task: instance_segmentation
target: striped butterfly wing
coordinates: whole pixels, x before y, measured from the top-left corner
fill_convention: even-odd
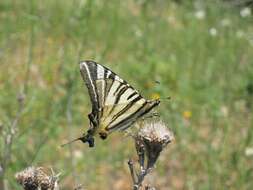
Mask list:
[[[92,105],[92,112],[89,117],[94,126],[94,122],[96,126],[101,137],[106,137],[108,133],[109,133],[115,130],[122,130],[126,129],[138,119],[147,113],[161,102],[159,100],[149,101],[145,99],[130,85],[113,72],[107,68],[95,62],[91,61],[84,61],[80,63],[80,68],[81,74],[85,82],[88,89]],[[93,119],[96,121],[92,121]]]
[[[148,101],[141,96],[135,89],[128,84],[115,80],[111,89],[111,94],[108,95],[106,99],[103,111],[103,114],[101,118],[101,124],[102,128],[111,133],[114,130],[124,130],[128,128],[132,124],[140,117],[147,113],[154,107],[159,104],[159,100],[152,101]]]

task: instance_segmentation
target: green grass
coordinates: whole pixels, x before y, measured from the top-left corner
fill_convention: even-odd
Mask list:
[[[0,121],[2,125],[0,150],[5,149],[3,141],[4,131],[8,129],[16,115],[18,107],[17,96],[22,90],[24,81],[28,80],[24,110],[18,123],[18,127],[12,149],[12,154],[5,178],[9,189],[20,189],[13,178],[15,173],[30,165],[51,167],[58,172],[62,172],[61,181],[62,189],[72,189],[75,184],[82,183],[86,189],[129,189],[131,181],[127,166],[127,159],[135,155],[133,142],[127,138],[122,140],[122,134],[116,133],[105,141],[96,140],[96,149],[90,149],[85,145],[78,143],[73,144],[74,157],[68,148],[60,148],[61,144],[82,134],[88,127],[87,115],[90,111],[89,97],[79,73],[78,61],[88,59],[98,61],[112,69],[140,91],[145,97],[149,98],[158,93],[162,97],[170,96],[171,100],[162,102],[158,110],[170,128],[174,131],[176,140],[162,155],[155,171],[151,174],[155,179],[153,185],[160,189],[242,189],[250,189],[253,185],[253,156],[246,156],[245,149],[253,147],[253,107],[253,95],[247,91],[247,85],[253,84],[253,36],[252,17],[242,18],[238,8],[222,6],[221,2],[202,4],[206,15],[202,21],[194,17],[197,10],[191,3],[178,4],[168,1],[109,1],[58,1],[19,1],[1,0],[0,8]],[[67,108],[72,112],[71,128],[68,127]],[[211,27],[218,31],[216,37],[210,34]],[[225,19],[230,23],[226,26],[221,25]],[[160,81],[160,85],[155,84],[156,80]]]

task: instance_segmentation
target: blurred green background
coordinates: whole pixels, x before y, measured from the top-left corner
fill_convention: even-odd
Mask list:
[[[91,109],[88,94],[79,73],[78,61],[89,59],[99,62],[110,68],[135,87],[147,98],[171,96],[171,100],[162,102],[158,110],[165,121],[175,134],[175,142],[169,145],[159,158],[157,166],[149,178],[151,184],[161,190],[176,189],[251,189],[253,185],[253,67],[253,27],[250,7],[238,6],[232,1],[220,1],[216,0],[200,1],[131,0],[123,1],[75,0],[71,1],[49,0],[40,1],[32,0],[0,0],[0,147],[2,159],[7,150],[6,140],[12,126],[16,124],[9,158],[6,162],[4,179],[1,179],[7,189],[21,189],[15,181],[14,174],[28,166],[42,166],[62,173],[60,184],[62,189],[73,189],[78,184],[82,184],[85,189],[93,190],[102,189],[128,190],[132,184],[126,161],[131,157],[136,157],[133,142],[130,138],[122,138],[122,133],[114,133],[105,141],[96,139],[96,148],[91,149],[85,144],[77,142],[70,147],[61,148],[60,145],[81,135],[87,128],[89,123],[87,116]],[[154,82],[159,81],[159,85]]]

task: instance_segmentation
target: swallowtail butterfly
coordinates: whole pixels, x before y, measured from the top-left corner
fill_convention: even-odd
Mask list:
[[[98,134],[102,139],[106,139],[107,135],[116,130],[124,130],[128,128],[135,122],[140,118],[149,112],[155,107],[159,105],[160,100],[147,100],[140,95],[137,90],[136,90],[124,80],[119,77],[119,76],[109,69],[93,61],[80,61],[80,69],[81,75],[88,89],[89,94],[92,106],[92,112],[88,115],[90,122],[90,127],[85,135],[75,140],[80,140],[85,143],[88,142],[90,147],[94,147],[94,135]]]

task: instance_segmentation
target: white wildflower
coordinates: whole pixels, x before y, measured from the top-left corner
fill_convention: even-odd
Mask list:
[[[144,35],[143,34],[141,30],[137,28],[135,31],[135,36],[139,38],[140,38]]]
[[[195,13],[195,17],[200,20],[206,19],[205,18],[206,14],[204,10],[197,10]]]
[[[167,17],[167,21],[171,24],[176,23],[176,19],[175,16],[171,15]]]
[[[243,36],[245,35],[244,31],[240,30],[239,29],[236,33],[236,37],[239,38],[245,37]]]
[[[248,156],[253,156],[253,147],[247,147],[245,150],[245,155]]]
[[[79,150],[75,150],[73,153],[74,157],[78,159],[84,158],[83,157],[83,152],[82,152]]]
[[[225,18],[221,20],[221,26],[226,27],[231,25],[231,21],[232,20]]]
[[[252,47],[253,45],[253,39],[249,39],[249,43]]]
[[[222,116],[227,117],[229,113],[227,106],[221,106],[220,111],[222,115]]]
[[[251,14],[251,9],[248,7],[244,7],[246,8],[241,9],[240,13],[241,17],[246,18],[244,17],[249,17]]]
[[[217,36],[218,32],[216,28],[212,28],[210,29],[209,30],[209,34],[212,36]]]

